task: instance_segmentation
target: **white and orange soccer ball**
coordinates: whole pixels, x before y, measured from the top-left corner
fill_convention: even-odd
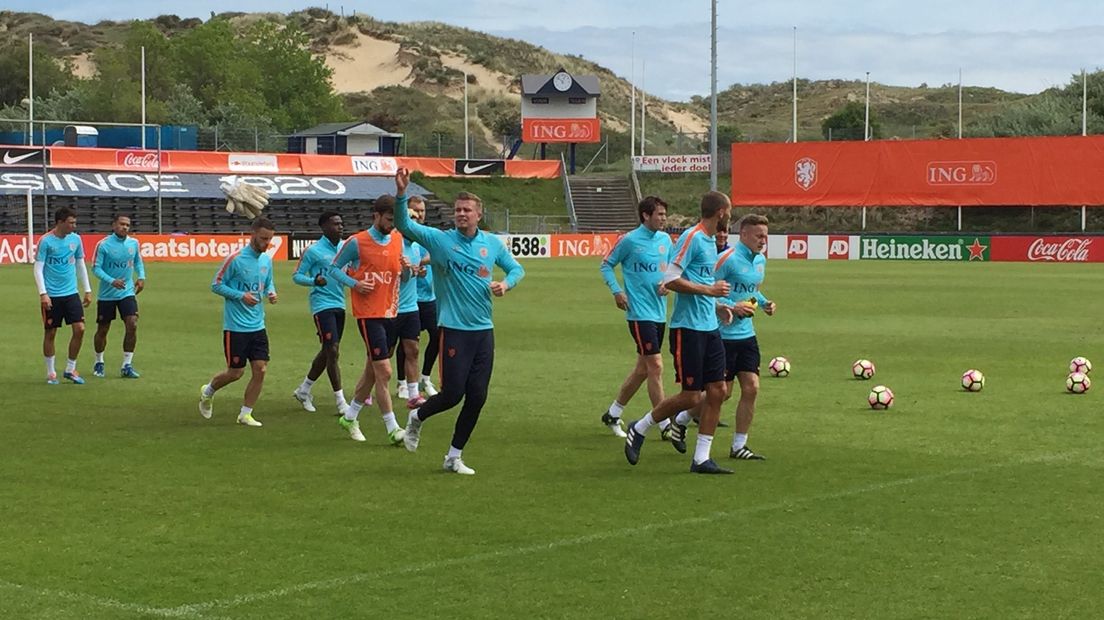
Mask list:
[[[1070,361],[1069,368],[1070,373],[1078,373],[1086,375],[1091,374],[1092,366],[1091,361],[1084,357],[1080,356],[1074,358]]]
[[[782,356],[778,356],[771,359],[768,366],[768,369],[771,375],[775,377],[783,378],[789,375],[791,371],[791,365],[788,359]]]
[[[890,408],[894,401],[894,395],[891,389],[883,385],[878,385],[872,389],[868,396],[868,402],[871,407],[876,410],[885,410]]]
[[[853,363],[852,368],[853,375],[856,379],[867,380],[873,377],[875,373],[875,366],[871,361],[864,359],[859,359]]]
[[[1087,392],[1091,386],[1091,381],[1087,374],[1076,372],[1072,372],[1067,378],[1066,383],[1066,387],[1069,392],[1076,394],[1081,394]]]
[[[985,375],[980,371],[975,369],[971,369],[962,374],[961,380],[961,385],[966,391],[973,392],[981,391],[985,385]]]

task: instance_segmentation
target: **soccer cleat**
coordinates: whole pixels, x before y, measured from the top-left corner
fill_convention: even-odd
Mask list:
[[[293,392],[293,396],[301,405],[305,411],[313,413],[317,411],[313,404],[312,395],[309,393],[301,393],[298,389]]]
[[[729,458],[745,460],[766,460],[765,457],[752,451],[746,446],[745,446],[737,450],[730,450]]]
[[[100,378],[105,377],[105,366],[104,362],[95,362],[93,369],[93,375]]]
[[[213,396],[208,398],[205,394],[205,389],[208,385],[203,385],[200,390],[199,412],[204,418],[209,419],[212,417],[213,409]]]
[[[415,417],[417,410],[412,410],[408,418],[408,424],[405,430],[403,441],[406,449],[411,452],[415,452],[418,447],[420,439],[420,430],[423,422]]]
[[[466,475],[475,475],[475,470],[465,465],[460,456],[457,457],[446,457],[443,464],[443,469],[446,471]]]
[[[425,397],[419,396],[407,400],[407,405],[408,409],[416,409],[422,406],[426,401]]]
[[[602,415],[601,420],[604,425],[611,430],[616,437],[625,438],[626,434],[623,421],[618,417],[614,417],[607,411]]]
[[[358,420],[349,420],[342,416],[339,420],[339,425],[346,430],[347,430],[351,438],[355,441],[362,442],[367,441],[360,429]]]
[[[420,381],[420,390],[425,393],[429,397],[436,396],[439,392],[430,379],[425,379]]]
[[[254,418],[251,413],[249,414],[239,414],[237,420],[238,424],[240,424],[251,427],[259,427],[263,426],[262,423]]]
[[[685,454],[687,450],[685,439],[686,435],[686,426],[673,422],[664,430],[661,435],[664,440],[669,441],[676,450],[681,454]]]
[[[405,400],[409,399],[409,390],[408,386],[404,381],[398,386],[397,397],[400,399]]]
[[[120,376],[123,378],[135,379],[140,378],[140,374],[134,370],[132,366],[128,364],[124,366],[120,369]]]
[[[404,440],[406,433],[405,429],[401,428],[396,428],[388,433],[389,440],[392,446],[397,447],[404,444]]]
[[[71,372],[64,372],[63,375],[64,378],[72,382],[73,384],[82,385],[86,382],[84,380],[75,370]]]
[[[630,425],[626,435],[626,441],[624,450],[626,458],[631,465],[637,465],[641,450],[645,439],[645,435],[638,432],[635,428],[635,422]]]
[[[720,467],[714,460],[711,458],[701,463],[692,463],[690,470],[691,473],[709,474],[734,474],[733,470]]]
[[[56,373],[50,373],[46,379],[46,383],[50,385],[55,385],[59,384],[59,382]]]

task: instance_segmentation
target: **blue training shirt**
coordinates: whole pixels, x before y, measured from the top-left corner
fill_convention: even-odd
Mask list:
[[[629,306],[626,316],[627,320],[665,323],[667,316],[667,299],[659,295],[659,289],[674,247],[670,235],[663,231],[652,231],[642,225],[619,239],[600,265],[600,272],[612,294],[624,292],[617,280],[614,268],[620,264]]]
[[[132,237],[121,237],[111,233],[97,244],[94,253],[93,273],[100,281],[98,295],[98,300],[107,301],[117,301],[136,295],[133,281],[136,273],[137,280],[146,280],[144,264],[140,254],[139,241]],[[123,280],[126,286],[122,289],[117,289],[111,283],[117,279]]]
[[[345,288],[340,280],[329,275],[330,266],[335,256],[344,244],[344,240],[335,244],[324,236],[304,251],[293,275],[293,282],[302,286],[310,287],[309,300],[312,315],[327,310],[345,310],[346,306]],[[325,286],[315,286],[315,278],[319,275],[325,277],[327,282]]]
[[[471,331],[492,329],[492,295],[489,286],[492,281],[493,269],[496,265],[506,272],[505,282],[512,290],[525,275],[524,270],[499,238],[480,230],[470,238],[455,229],[444,231],[417,223],[409,215],[407,205],[408,198],[404,195],[397,198],[395,210],[395,226],[402,234],[411,238],[428,250],[434,267],[433,278],[434,287],[439,299],[439,326],[452,329]]]
[[[425,272],[424,276],[417,278],[418,303],[422,303],[436,301],[436,296],[433,284],[433,269],[431,264],[424,265]],[[429,256],[428,251],[423,247],[419,245],[422,260]]]
[[[741,242],[737,242],[734,247],[727,249],[720,255],[716,264],[715,277],[727,281],[731,286],[731,291],[723,303],[729,305],[754,299],[760,308],[770,303],[760,290],[765,274],[766,258],[760,253],[754,252]],[[736,317],[731,324],[719,326],[723,340],[739,340],[756,336],[752,317],[742,318]]]
[[[671,263],[679,266],[682,270],[681,278],[696,284],[711,286],[715,283],[714,268],[717,261],[717,252],[715,238],[706,233],[703,227],[700,223],[682,233],[675,247],[675,255]],[[703,295],[676,293],[670,326],[674,328],[684,328],[699,331],[712,331],[718,329],[719,321],[716,315],[715,298]]]
[[[39,239],[36,254],[36,262],[44,263],[43,275],[47,295],[51,297],[61,297],[78,294],[76,261],[85,259],[81,239],[76,233],[70,233],[61,239],[51,231]]]
[[[398,313],[418,312],[418,278],[414,275],[414,271],[410,269],[404,269],[400,280]],[[403,242],[403,254],[408,261],[417,268],[422,256],[422,247],[404,237]]]
[[[224,330],[239,332],[252,332],[265,329],[265,316],[264,305],[267,295],[276,291],[273,280],[273,267],[272,260],[265,252],[258,253],[250,244],[226,258],[210,285],[213,292],[225,298],[223,325]],[[260,302],[253,306],[248,306],[241,301],[247,291],[251,293]]]

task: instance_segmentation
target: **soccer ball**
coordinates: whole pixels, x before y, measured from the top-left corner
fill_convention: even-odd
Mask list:
[[[1086,374],[1078,372],[1073,372],[1067,377],[1066,386],[1068,391],[1075,394],[1081,394],[1087,392],[1091,386],[1091,380]]]
[[[882,410],[889,409],[892,405],[894,401],[894,393],[887,387],[879,384],[872,389],[868,397],[868,402],[873,409],[878,410]]]
[[[964,389],[970,392],[977,392],[983,390],[985,383],[985,378],[982,372],[978,370],[972,369],[965,372],[961,378],[961,384]]]
[[[867,380],[873,377],[875,373],[875,366],[870,360],[861,359],[854,362],[852,369],[853,376],[857,379]]]
[[[782,378],[788,376],[791,370],[791,364],[787,358],[779,356],[771,359],[768,366],[769,371],[772,376]]]
[[[1088,375],[1092,369],[1092,364],[1087,358],[1079,356],[1074,358],[1070,362],[1069,367],[1070,373],[1078,373]]]

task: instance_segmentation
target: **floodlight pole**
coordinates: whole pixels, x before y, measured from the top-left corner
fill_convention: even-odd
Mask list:
[[[642,158],[645,154],[645,146],[646,136],[645,132],[646,112],[646,95],[645,84],[646,58],[642,62],[641,87],[641,99],[640,122],[640,155]]]
[[[1082,114],[1082,136],[1087,136],[1087,74],[1085,68],[1082,69],[1083,87]],[[1087,210],[1084,204],[1081,209],[1081,230],[1083,233],[1086,229],[1087,221]]]
[[[870,98],[870,72],[866,71],[866,90],[865,105],[864,128],[864,141],[870,141],[870,124],[869,120]]]
[[[28,89],[29,93],[28,98],[28,132],[27,134],[28,146],[33,146],[33,133],[34,103],[33,80],[33,34],[29,33],[28,36]]]
[[[958,95],[958,137],[960,140],[963,136],[963,93],[962,70],[960,67],[959,72]]]
[[[797,27],[793,26],[793,76],[792,99],[792,140],[794,144],[798,141],[797,130],[797,52]]]
[[[141,48],[141,149],[146,150],[146,61],[145,48],[143,45]]]
[[[635,116],[636,112],[635,103],[636,94],[635,81],[635,31],[632,32],[631,54],[630,85],[631,94],[630,97],[630,161],[636,152],[635,142],[636,138]]]
[[[716,191],[718,184],[717,175],[718,157],[717,128],[717,0],[712,0],[711,5],[711,91],[710,114],[710,187],[712,191]]]
[[[464,102],[464,155],[465,159],[470,159],[469,119],[468,98],[468,74],[465,70],[464,75],[464,88],[463,92]]]

